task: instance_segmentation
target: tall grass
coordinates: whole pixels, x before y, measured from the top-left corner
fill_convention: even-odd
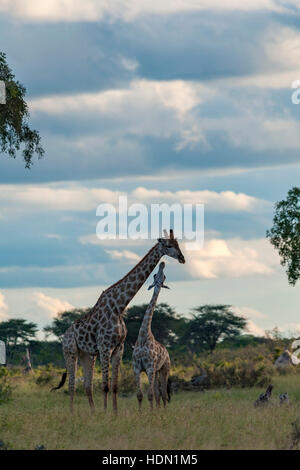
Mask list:
[[[258,409],[253,406],[254,401],[263,390],[261,387],[220,389],[210,389],[204,392],[183,392],[173,395],[172,400],[166,409],[162,408],[151,413],[145,397],[142,413],[138,413],[136,399],[134,395],[119,398],[119,411],[117,417],[113,414],[110,403],[106,414],[102,409],[102,395],[98,385],[95,390],[96,414],[91,416],[86,397],[80,393],[76,394],[74,415],[69,414],[69,398],[64,389],[49,393],[50,383],[39,385],[34,377],[11,376],[11,385],[13,389],[13,399],[0,406],[0,439],[11,449],[34,449],[36,445],[44,445],[46,449],[202,449],[289,449],[292,442],[293,422],[300,418],[300,374],[272,377],[274,386],[272,404]],[[290,405],[279,406],[278,394],[285,391],[289,393]]]

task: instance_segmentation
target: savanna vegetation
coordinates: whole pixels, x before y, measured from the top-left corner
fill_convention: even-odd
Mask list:
[[[299,384],[300,380],[300,367],[290,366],[280,369],[274,367],[274,361],[292,341],[281,336],[276,328],[263,338],[255,337],[246,333],[244,319],[230,329],[225,320],[230,312],[230,306],[206,306],[195,309],[189,320],[180,316],[167,304],[160,304],[154,317],[153,330],[158,338],[168,346],[172,360],[171,381],[173,390],[171,401],[166,410],[155,411],[151,416],[145,394],[142,413],[146,421],[138,413],[130,356],[142,315],[146,306],[134,306],[126,313],[126,322],[130,324],[126,354],[121,368],[118,419],[110,412],[104,413],[102,409],[101,372],[97,363],[94,383],[96,414],[91,416],[81,379],[83,370],[79,367],[74,416],[70,417],[69,408],[68,386],[50,394],[50,389],[59,382],[64,366],[60,342],[62,331],[84,311],[78,310],[61,314],[44,329],[49,338],[38,342],[36,326],[28,321],[17,321],[16,336],[11,335],[10,321],[0,323],[2,335],[8,346],[8,367],[0,368],[0,439],[8,449],[33,449],[41,444],[47,449],[277,449],[298,448],[297,425],[300,429],[300,415],[297,410],[300,400]],[[259,409],[254,408],[254,402],[270,382],[275,386],[271,404]],[[24,375],[22,360],[25,348],[29,346],[34,371]],[[214,349],[208,340],[214,331],[214,320],[218,319],[222,311],[224,315],[225,329],[220,333],[220,319],[216,322],[215,335],[217,339]],[[278,394],[288,391],[290,404],[279,405]],[[193,335],[187,340],[190,324],[196,320],[198,324],[197,336]],[[200,386],[195,386],[195,380],[198,376],[204,378]],[[145,392],[148,384],[145,375],[143,381]],[[58,338],[50,340],[50,336]]]
[[[181,390],[172,394],[171,402],[165,410],[155,410],[151,414],[145,398],[141,415],[138,411],[137,403],[133,390],[133,380],[130,368],[126,364],[122,366],[118,417],[114,416],[111,409],[104,413],[102,407],[102,394],[100,390],[100,373],[97,367],[95,382],[95,393],[96,413],[91,415],[81,382],[78,383],[74,414],[70,416],[67,387],[51,394],[49,388],[58,381],[61,371],[47,365],[36,368],[34,374],[23,375],[20,368],[6,369],[0,381],[6,384],[0,388],[3,398],[0,402],[0,438],[7,449],[33,449],[37,446],[43,446],[47,449],[228,449],[297,449],[300,441],[300,419],[299,406],[300,402],[299,371],[296,367],[284,375],[268,367],[260,377],[269,380],[271,374],[274,387],[271,403],[263,407],[256,408],[253,404],[265,387],[257,383],[252,387],[227,383],[226,387],[217,380],[225,375],[232,378],[232,370],[237,371],[228,360],[222,367],[218,360],[211,372],[224,368],[222,375],[215,375],[216,382],[200,391],[190,390]],[[192,366],[176,365],[172,367],[172,375],[187,380],[199,371],[197,365]],[[289,394],[290,404],[279,405],[278,395],[286,390]],[[251,365],[247,363],[248,371],[251,375],[253,370]],[[226,356],[231,351],[223,349],[222,353]]]

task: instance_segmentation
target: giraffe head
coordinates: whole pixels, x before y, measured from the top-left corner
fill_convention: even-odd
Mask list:
[[[160,291],[161,287],[169,289],[169,287],[163,284],[166,278],[166,277],[164,273],[165,263],[163,262],[161,262],[159,266],[159,268],[158,272],[154,275],[154,279],[153,284],[148,287],[148,291],[149,290],[154,287],[154,290],[155,292]]]
[[[181,251],[178,243],[174,236],[173,230],[171,228],[170,232],[170,236],[166,236],[165,238],[159,238],[158,241],[162,247],[162,251],[163,255],[166,255],[178,260],[180,264],[181,263],[183,264],[185,263],[185,259]]]

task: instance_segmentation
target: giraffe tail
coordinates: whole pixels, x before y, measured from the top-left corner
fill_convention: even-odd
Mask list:
[[[67,376],[67,371],[63,373],[61,380],[58,386],[57,387],[53,387],[50,391],[52,391],[62,388],[65,383]]]
[[[169,403],[171,400],[171,380],[172,379],[168,378],[167,385],[167,399]]]

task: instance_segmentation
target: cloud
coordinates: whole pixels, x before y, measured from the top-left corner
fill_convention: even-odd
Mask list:
[[[283,335],[287,335],[289,338],[294,335],[299,337],[300,333],[300,323],[294,322],[287,322],[278,326],[278,329],[280,333],[283,333]]]
[[[272,26],[265,35],[265,46],[269,61],[270,66],[274,66],[278,68],[291,70],[299,70],[300,62],[300,35],[299,30],[297,30],[277,24]]]
[[[201,130],[190,113],[194,108],[214,95],[214,89],[197,82],[177,80],[167,81],[158,81],[139,79],[131,82],[127,88],[102,91],[94,93],[83,93],[75,95],[60,95],[37,98],[30,101],[30,109],[32,113],[45,113],[49,115],[62,116],[71,115],[73,120],[77,116],[82,122],[82,116],[86,115],[91,126],[97,125],[97,118],[106,118],[106,137],[111,134],[120,137],[128,134],[135,135],[150,136],[167,139],[171,137],[175,138],[174,149],[178,151],[201,142],[206,143]],[[80,136],[74,139],[73,146],[82,149],[91,145],[93,139],[99,148],[103,143],[103,137]]]
[[[79,153],[85,152],[112,153],[117,142],[130,138],[139,139],[149,137],[166,141],[173,151],[173,158],[180,167],[182,163],[176,159],[176,154],[186,153],[192,155],[191,151],[196,149],[203,155],[211,155],[218,142],[225,140],[229,147],[258,151],[296,149],[300,146],[300,123],[290,113],[282,112],[282,108],[274,114],[274,107],[279,108],[271,95],[266,95],[263,85],[267,88],[281,88],[284,80],[290,79],[285,84],[285,89],[290,89],[292,80],[296,79],[297,75],[292,76],[290,72],[280,70],[274,74],[269,71],[264,75],[250,77],[234,78],[232,82],[226,81],[203,82],[178,80],[170,81],[133,80],[127,88],[102,91],[97,93],[84,93],[66,96],[61,95],[37,98],[30,102],[30,107],[33,113],[62,117],[68,116],[71,120],[82,120],[82,116],[86,116],[85,125],[77,135],[65,140],[65,145]],[[219,116],[215,109],[219,100],[221,108],[226,105],[226,111]],[[255,93],[245,88],[251,84],[260,91]],[[105,125],[105,135],[99,135],[97,130]],[[167,165],[165,155],[157,165]],[[230,164],[231,156],[224,161],[222,166]],[[141,148],[138,153],[140,159],[144,152]],[[146,162],[142,160],[137,164],[145,166]],[[200,166],[204,163],[202,158],[196,165]],[[210,106],[214,109],[214,113],[209,112]],[[78,128],[78,123],[73,126]]]
[[[204,247],[200,250],[196,251],[186,251],[185,255],[187,262],[186,264],[189,276],[193,278],[215,279],[220,278],[235,278],[257,274],[264,275],[269,275],[273,273],[275,267],[279,265],[279,261],[278,257],[270,245],[265,239],[249,240],[231,239],[227,240],[217,239],[212,239],[204,243]]]
[[[267,89],[286,89],[290,88],[293,81],[299,78],[300,56],[300,35],[299,30],[277,24],[272,22],[260,39],[262,50],[265,55],[264,64],[260,65],[260,71],[247,75],[241,76],[221,77],[223,78],[210,81],[211,85],[215,84],[216,87],[222,86],[229,89],[249,87],[253,87]]]
[[[262,328],[255,324],[252,320],[248,320],[246,330],[247,328],[247,333],[251,334],[255,336],[262,336],[262,337],[266,336],[265,329]]]
[[[272,150],[278,152],[285,150],[296,150],[300,144],[300,122],[288,115],[284,117],[274,117],[268,114],[265,110],[252,108],[252,110],[245,112],[246,108],[246,102],[239,117],[215,118],[203,118],[201,123],[204,136],[209,132],[217,133],[219,135],[222,133],[229,145],[233,148],[237,148],[257,152]]]
[[[132,197],[145,203],[148,202],[155,203],[164,201],[174,202],[178,202],[182,204],[204,204],[210,211],[225,212],[237,212],[241,211],[250,212],[254,212],[269,209],[269,202],[241,193],[235,193],[231,191],[223,191],[219,193],[208,190],[195,191],[185,190],[179,190],[174,192],[147,189],[142,187],[139,187],[132,191]]]
[[[180,190],[173,192],[154,189],[148,189],[141,186],[131,190],[129,193],[94,187],[86,187],[80,184],[59,183],[61,184],[43,185],[0,185],[2,210],[8,214],[14,211],[82,211],[96,210],[99,204],[106,203],[112,204],[118,213],[119,209],[119,196],[128,196],[128,205],[135,203],[142,203],[146,205],[154,203],[204,204],[207,211],[214,212],[239,212],[252,213],[269,211],[272,205],[267,201],[242,193],[236,193],[232,191],[223,191],[219,192],[208,190],[197,191],[185,190]],[[50,238],[58,238],[60,234],[46,234]]]
[[[140,79],[131,81],[128,88],[103,91],[91,93],[82,93],[74,95],[60,95],[36,98],[29,102],[31,112],[40,112],[57,115],[72,113],[82,113],[93,112],[101,114],[110,115],[123,114],[130,107],[134,109],[138,109],[158,106],[172,109],[182,115],[213,94],[213,90],[197,82],[189,82],[180,80],[170,81],[157,81]]]
[[[95,233],[93,234],[84,235],[79,237],[79,242],[83,245],[95,245],[105,247],[112,247],[116,245],[116,239],[99,239]],[[138,246],[143,248],[144,249],[146,245],[149,250],[152,245],[148,246],[147,240],[143,239],[118,239],[117,241],[118,247],[125,247],[132,246],[136,247]]]
[[[123,251],[117,250],[105,250],[111,257],[113,259],[117,260],[124,259],[131,264],[135,264],[140,261],[140,256],[133,252],[128,250],[121,250]]]
[[[247,319],[247,328],[246,326],[247,333],[251,334],[255,336],[265,336],[265,330],[259,326],[254,322],[252,318],[260,320],[261,319],[265,319],[266,315],[261,312],[249,307],[238,307],[234,306],[233,305],[232,310],[236,315],[243,317]]]
[[[4,295],[0,293],[0,321],[3,321],[7,319],[8,317],[8,305],[6,304]]]
[[[78,0],[45,0],[41,2],[38,0],[31,0],[29,3],[22,0],[0,0],[0,11],[6,12],[15,17],[25,21],[38,22],[57,22],[61,21],[70,22],[94,22],[103,20],[112,21],[116,21],[120,19],[124,21],[133,21],[140,16],[145,15],[162,15],[188,12],[205,11],[240,11],[244,12],[257,11],[269,11],[280,12],[285,10],[284,5],[280,4],[274,0],[245,0],[241,2],[237,0],[228,0],[225,2],[221,0],[199,0],[195,1],[179,0],[164,0],[163,2],[156,0],[116,0],[113,2],[108,2],[104,0],[87,0],[83,3]]]
[[[104,203],[108,202],[113,204],[118,202],[119,192],[106,189],[88,188],[78,185],[67,185],[64,189],[59,185],[1,185],[1,200],[2,206],[13,210],[13,206],[18,210],[21,205],[28,210],[37,210],[42,211],[46,210],[55,211],[84,211],[96,209],[99,203]]]
[[[257,275],[268,276],[274,273],[277,268],[280,264],[279,257],[267,240],[263,239],[243,240],[238,238],[224,239],[219,238],[205,239],[203,248],[191,251],[186,249],[186,244],[183,242],[181,247],[186,259],[186,263],[178,274],[180,280],[207,279],[241,278],[241,277]],[[133,251],[113,249],[113,246],[119,245],[119,240],[98,240],[96,236],[89,235],[81,238],[81,243],[96,245],[110,248],[105,250],[113,260],[126,260],[133,264],[139,261],[140,257]],[[129,243],[143,253],[145,253],[152,247],[147,240],[129,240],[124,244],[121,239],[120,246],[126,247]],[[254,317],[255,311],[249,309],[248,313]],[[257,318],[260,318],[257,312]]]
[[[92,263],[72,264],[66,265],[63,260],[60,265],[45,267],[37,265],[35,266],[11,266],[0,269],[0,284],[4,287],[15,287],[20,288],[38,286],[41,288],[62,287],[74,287],[96,285],[107,285],[115,276],[114,272],[111,272],[111,266],[107,263],[95,263],[94,258]],[[113,266],[114,271],[117,268]]]
[[[63,301],[57,298],[55,298],[48,296],[41,292],[38,292],[34,294],[34,299],[37,305],[47,313],[47,315],[51,318],[55,317],[58,313],[73,309],[75,307],[66,301]]]
[[[50,234],[45,234],[44,236],[49,239],[62,240],[63,238],[63,236],[58,234],[52,234],[48,233]]]
[[[282,70],[273,71],[267,70],[259,73],[243,76],[235,77],[237,76],[223,77],[219,79],[211,80],[209,82],[211,86],[215,86],[217,88],[222,87],[227,89],[227,91],[229,90],[241,88],[260,88],[265,90],[272,89],[274,90],[290,88],[293,81],[298,78],[299,74],[298,69]]]

